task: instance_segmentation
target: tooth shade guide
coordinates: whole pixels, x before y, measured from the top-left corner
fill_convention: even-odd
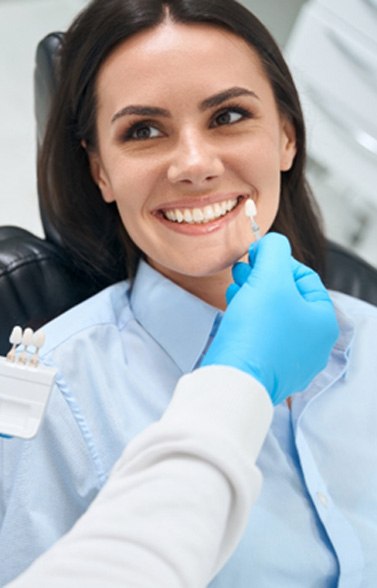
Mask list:
[[[29,358],[28,353],[28,347],[32,344],[32,340],[34,333],[32,329],[30,328],[26,328],[23,333],[21,343],[23,347],[23,350],[18,357],[17,360],[20,363],[25,364],[27,363]]]
[[[12,331],[9,340],[12,346],[6,357],[0,356],[0,434],[6,437],[18,437],[22,439],[32,439],[36,434],[42,421],[53,386],[56,373],[56,369],[39,365],[39,351],[45,340],[45,334],[40,330],[34,333],[32,329],[28,328],[24,330],[19,326],[15,326]]]
[[[20,326],[15,326],[12,331],[9,340],[12,346],[8,353],[6,357],[10,361],[15,361],[16,353],[16,347],[22,342],[23,332]]]
[[[259,225],[253,220],[252,223],[251,227],[252,231],[254,234],[256,240],[260,239],[261,237]]]
[[[13,345],[17,345],[21,343],[23,334],[20,326],[15,326],[13,329],[9,339],[9,342]]]
[[[25,351],[27,347],[31,345],[34,333],[32,329],[30,328],[26,328],[23,334],[22,339],[22,344],[24,345]]]
[[[45,335],[43,331],[39,330],[35,332],[30,328],[26,328],[24,332],[20,326],[15,326],[12,331],[9,340],[12,346],[7,354],[5,359],[10,362],[37,367],[39,364],[39,352],[45,341]]]
[[[39,351],[40,349],[43,345],[45,341],[45,337],[44,332],[39,330],[34,333],[32,337],[32,344],[35,348],[35,352],[33,356],[31,357],[30,361],[30,365],[37,367],[39,363]]]
[[[256,216],[257,212],[256,206],[254,201],[252,199],[248,198],[245,202],[244,210],[247,217],[251,219],[252,217]]]
[[[255,240],[259,240],[261,236],[260,231],[259,225],[255,222],[254,216],[256,216],[257,212],[256,206],[254,201],[250,198],[246,200],[244,208],[245,214],[250,220],[251,224],[251,229],[254,235],[255,239]]]
[[[39,350],[43,345],[45,340],[45,335],[43,331],[39,330],[33,334],[32,340],[32,344]]]

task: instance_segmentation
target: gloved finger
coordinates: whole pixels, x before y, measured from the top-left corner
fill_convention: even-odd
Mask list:
[[[254,247],[251,247],[251,257],[255,259],[252,270],[247,281],[251,282],[254,278],[258,279],[261,275],[265,280],[272,280],[275,284],[277,280],[282,282],[291,279],[293,283],[291,264],[291,248],[288,239],[283,235],[276,233],[269,233],[257,242],[257,246],[254,253]]]
[[[232,300],[239,290],[240,288],[237,284],[233,283],[227,288],[226,295],[226,300],[228,306]]]
[[[318,317],[319,321],[325,320],[324,331],[328,340],[334,345],[339,335],[339,326],[334,305],[329,294],[320,277],[315,271],[294,259],[292,262],[293,272],[297,288],[302,297],[308,302],[312,303],[316,303],[316,308],[318,312]]]
[[[292,263],[293,269],[293,275],[298,291],[305,300],[310,302],[323,301],[331,301],[330,297],[319,275],[314,270],[294,259]]]
[[[244,262],[238,262],[233,266],[232,271],[232,275],[235,282],[238,286],[242,286],[248,278],[252,268],[251,269],[250,265]]]

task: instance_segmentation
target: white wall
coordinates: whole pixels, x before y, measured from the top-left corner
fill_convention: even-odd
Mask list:
[[[265,24],[281,47],[285,45],[296,18],[300,9],[304,4],[306,0],[242,0],[242,3],[247,7]]]
[[[51,31],[65,29],[72,18],[84,4],[84,0],[0,0],[0,184],[0,225],[17,225],[28,229],[42,236],[36,195],[35,152],[35,128],[33,108],[33,75],[35,48],[39,40]]]

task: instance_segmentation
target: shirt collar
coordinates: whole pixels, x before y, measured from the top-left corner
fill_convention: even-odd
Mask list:
[[[146,331],[151,335],[176,363],[184,374],[193,370],[208,346],[218,327],[221,312],[178,286],[148,265],[145,261],[141,260],[131,289],[130,302],[134,316]],[[306,391],[293,397],[294,403],[299,412],[310,399],[324,391],[347,372],[350,352],[354,335],[354,326],[352,320],[341,310],[341,299],[338,303],[336,292],[332,294],[339,326],[339,337],[332,351],[329,362],[325,369],[316,376]]]
[[[343,354],[347,363],[350,351],[353,341],[355,328],[353,320],[342,310],[341,305],[341,301],[338,301],[339,297],[339,294],[335,292],[331,292],[331,296],[333,300],[335,310],[339,326],[339,336],[336,343],[334,347],[339,353]]]
[[[178,286],[148,265],[145,261],[141,260],[132,287],[130,297],[130,304],[135,318],[169,355],[184,373],[192,371],[197,364],[206,348],[217,325],[220,311],[204,302]]]

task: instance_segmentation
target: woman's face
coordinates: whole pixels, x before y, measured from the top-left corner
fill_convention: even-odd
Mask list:
[[[121,44],[103,64],[97,79],[98,110],[97,115],[98,150],[90,155],[92,173],[106,202],[116,202],[124,225],[131,238],[145,254],[150,264],[184,288],[188,281],[215,275],[229,275],[230,266],[245,255],[253,238],[249,222],[244,213],[245,198],[253,198],[258,210],[256,219],[264,234],[272,226],[279,204],[280,172],[290,168],[295,154],[295,136],[291,125],[279,115],[268,79],[263,72],[258,57],[244,41],[232,34],[212,26],[174,24],[168,21],[158,27],[139,34]]]

